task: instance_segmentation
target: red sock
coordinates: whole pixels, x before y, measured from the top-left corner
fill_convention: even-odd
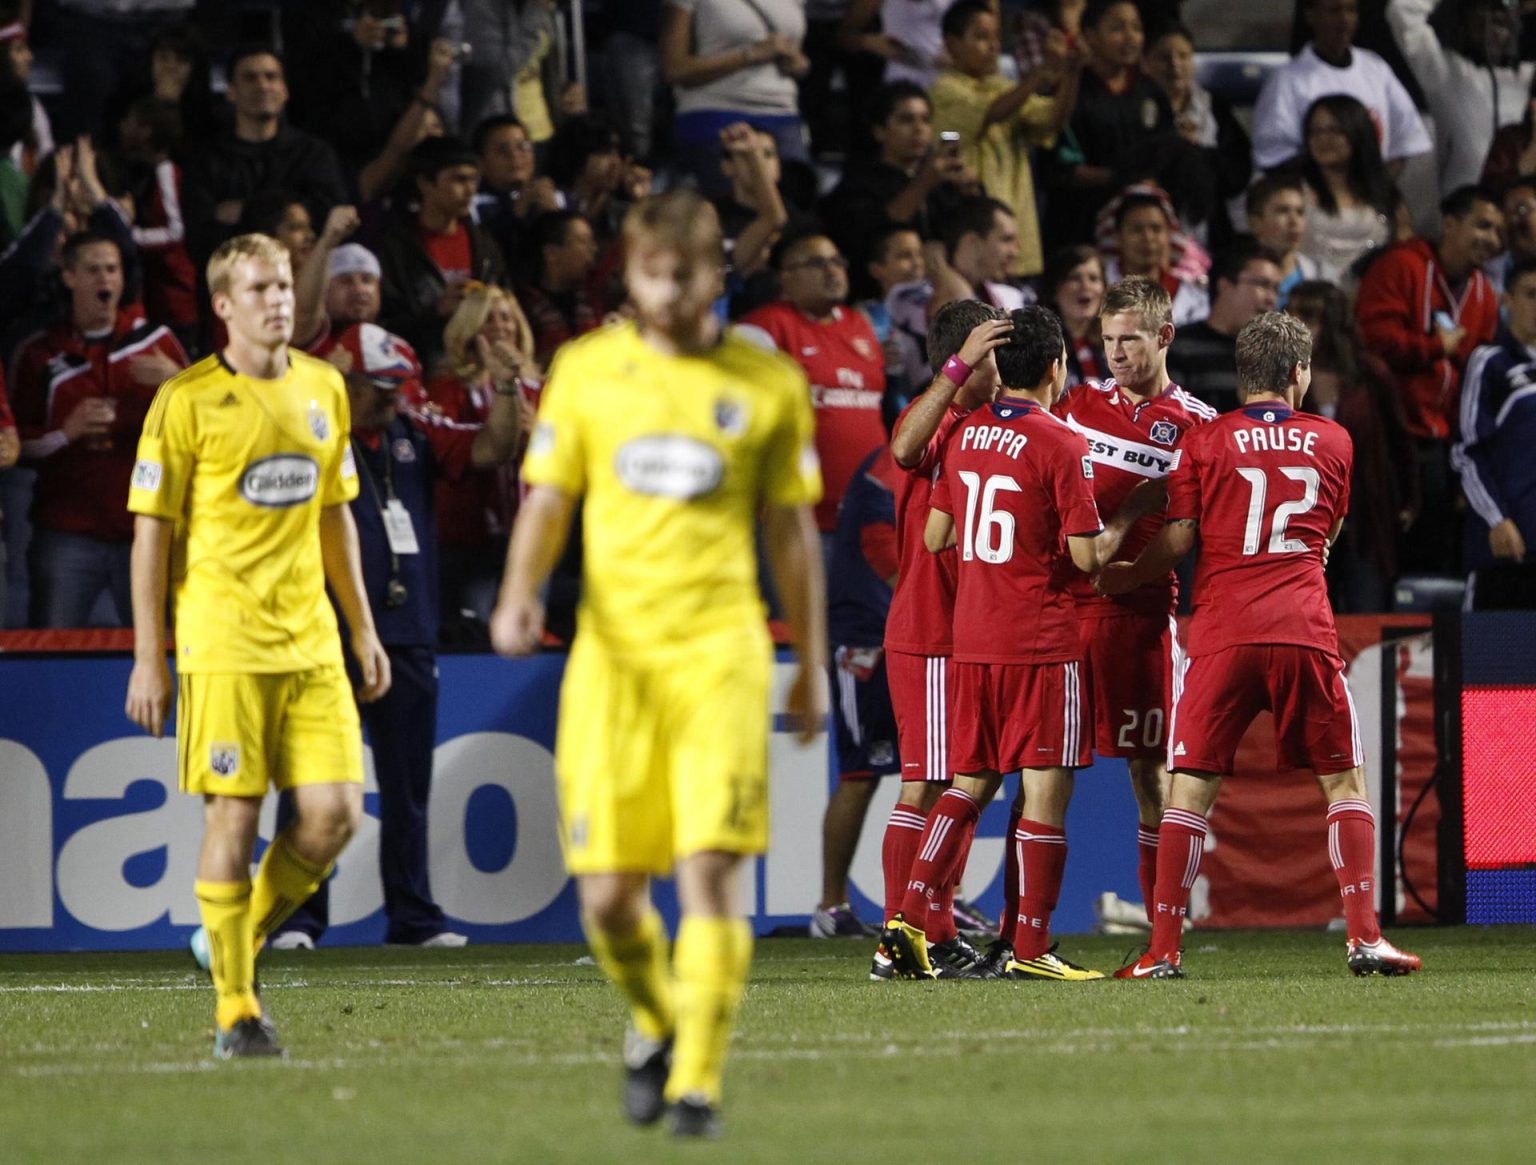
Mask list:
[[[885,830],[882,851],[884,878],[884,921],[888,924],[901,908],[912,866],[925,827],[925,817],[911,806],[898,802],[893,808]]]
[[[1164,811],[1159,834],[1156,886],[1154,894],[1153,928],[1148,953],[1154,959],[1177,959],[1190,893],[1197,877],[1208,827],[1206,819],[1193,812],[1171,808]]]
[[[974,838],[974,828],[963,838],[963,847],[958,857],[954,878],[949,885],[940,895],[937,909],[931,912],[928,931],[929,941],[942,942],[958,936],[958,928],[954,918],[954,900],[960,892],[961,883],[968,861]]]
[[[1019,859],[1016,835],[1021,816],[1021,809],[1016,799],[1010,811],[1005,837],[1007,848],[1005,855],[1002,906],[1000,924],[1001,937],[1012,947],[1015,937],[1016,910],[1019,892]]]
[[[1374,943],[1381,937],[1375,903],[1375,884],[1374,871],[1377,854],[1374,814],[1366,801],[1349,799],[1331,803],[1327,812],[1329,857],[1339,883],[1344,908],[1348,938]]]
[[[960,857],[974,831],[980,811],[976,802],[966,793],[952,788],[940,797],[928,817],[918,852],[912,864],[907,891],[903,900],[902,912],[907,923],[924,930],[930,939],[939,941],[935,936],[942,926],[938,919],[944,892],[951,887],[957,875]],[[951,912],[949,926],[953,926]]]
[[[1153,916],[1158,850],[1158,831],[1156,827],[1139,825],[1137,833],[1138,853],[1138,878],[1149,923],[1153,921]]]
[[[1015,955],[1021,960],[1035,958],[1045,953],[1050,946],[1049,929],[1051,916],[1057,904],[1067,855],[1067,845],[1064,829],[1021,817],[1015,835],[1015,850],[1020,868],[1015,931]]]

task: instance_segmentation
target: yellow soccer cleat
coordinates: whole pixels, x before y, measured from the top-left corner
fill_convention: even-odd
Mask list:
[[[907,923],[899,912],[881,934],[880,945],[889,959],[894,973],[892,977],[908,979],[935,979],[936,974],[929,958],[925,933]]]
[[[1057,947],[1053,946],[1047,952],[1035,958],[1010,960],[1004,973],[1005,978],[1022,980],[1083,981],[1099,980],[1105,977],[1102,972],[1081,967],[1060,957],[1055,952]]]

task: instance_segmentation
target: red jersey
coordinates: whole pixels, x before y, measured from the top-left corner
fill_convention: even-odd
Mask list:
[[[482,473],[474,473],[439,481],[434,492],[439,543],[446,546],[472,546],[492,544],[507,536],[518,505],[518,466],[516,462]],[[430,412],[456,424],[478,426],[485,424],[495,397],[489,386],[471,387],[449,372],[433,379],[426,387],[425,397]]]
[[[155,165],[153,190],[139,204],[138,224],[132,230],[133,239],[139,250],[142,265],[145,306],[151,318],[178,327],[190,327],[198,323],[197,272],[187,249],[181,198],[183,173],[175,163],[165,160]]]
[[[1174,451],[1188,430],[1216,418],[1216,411],[1173,384],[1153,398],[1137,401],[1111,380],[1101,384],[1082,384],[1064,393],[1051,410],[1087,441],[1095,469],[1093,488],[1100,515],[1112,517],[1141,482],[1166,477],[1174,464]],[[1088,576],[1077,573],[1070,586],[1082,618],[1128,611],[1162,617],[1174,610],[1178,583],[1172,572],[1164,579],[1145,585],[1129,595],[1110,599],[1097,595]],[[1162,514],[1152,513],[1141,519],[1128,533],[1114,559],[1133,562],[1163,526]]]
[[[952,622],[958,553],[952,548],[933,555],[925,548],[924,535],[935,477],[938,471],[940,449],[949,432],[966,414],[951,407],[942,418],[918,462],[910,468],[897,466],[898,480],[895,491],[896,535],[898,577],[886,623],[885,643],[886,649],[924,656],[949,656],[952,650]],[[898,416],[894,431],[899,431],[915,401]]]
[[[1170,480],[1169,519],[1191,519],[1199,522],[1200,551],[1193,588],[1193,615],[1187,652],[1194,658],[1245,644],[1285,644],[1312,647],[1337,655],[1337,637],[1324,576],[1322,549],[1331,530],[1348,509],[1353,449],[1346,429],[1325,417],[1290,410],[1282,401],[1261,401],[1230,412],[1186,435]]]
[[[887,441],[880,410],[885,387],[884,357],[872,326],[862,312],[844,307],[835,307],[830,322],[814,321],[788,302],[778,301],[749,312],[741,322],[764,329],[782,352],[802,366],[809,380],[816,417],[816,448],[821,461],[824,494],[815,511],[819,529],[826,533],[835,529],[838,504],[855,471],[871,451]]]
[[[424,249],[447,282],[461,282],[470,279],[474,272],[474,257],[468,231],[456,223],[448,232],[437,232],[418,224],[418,238]]]
[[[954,658],[957,663],[1009,663],[1042,664],[1080,659],[1081,651],[1075,608],[1068,586],[1077,570],[1066,548],[1065,537],[1095,535],[1101,527],[1093,492],[1093,466],[1085,439],[1037,404],[1004,396],[953,426],[945,441],[931,508],[954,516],[958,553],[958,574],[954,613]]]
[[[64,320],[22,342],[14,358],[14,404],[27,459],[37,464],[38,474],[33,497],[32,522],[40,528],[120,542],[132,540],[133,515],[125,508],[142,424],[161,381],[142,385],[133,375],[134,360],[151,355],[167,356],[178,371],[188,365],[184,350],[167,327],[149,325],[138,308],[120,310],[109,334],[90,339]],[[109,434],[68,442],[61,429],[63,422],[85,399],[111,397],[117,411]]]

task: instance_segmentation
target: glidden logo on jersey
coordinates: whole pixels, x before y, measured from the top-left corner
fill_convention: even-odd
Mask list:
[[[615,473],[626,486],[637,493],[686,500],[708,494],[718,486],[723,476],[724,465],[719,451],[704,442],[683,435],[665,434],[636,438],[621,446],[615,458]]]
[[[319,466],[311,457],[295,454],[281,454],[265,458],[250,465],[241,477],[239,491],[242,497],[253,504],[268,508],[283,508],[303,503],[316,495],[319,481]]]

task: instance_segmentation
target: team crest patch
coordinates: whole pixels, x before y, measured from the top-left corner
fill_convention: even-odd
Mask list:
[[[160,486],[162,477],[162,466],[154,461],[141,460],[136,462],[133,473],[132,482],[132,488],[148,492],[157,492]]]
[[[1174,445],[1178,438],[1178,430],[1176,425],[1169,421],[1157,421],[1152,424],[1149,430],[1149,436],[1151,440],[1159,444],[1170,447]]]
[[[416,452],[414,447],[407,438],[398,438],[393,442],[392,449],[393,458],[399,463],[410,463],[416,460]]]
[[[308,414],[308,418],[310,429],[317,440],[324,441],[328,439],[330,431],[329,419],[326,413],[317,407],[311,407]]]
[[[215,775],[222,777],[232,777],[238,773],[240,764],[240,745],[216,743],[210,746],[209,766]]]
[[[854,349],[863,359],[870,360],[874,359],[874,348],[866,337],[857,336],[852,338],[851,342]]]
[[[747,427],[748,417],[748,409],[744,402],[723,398],[716,401],[714,407],[714,422],[723,435],[734,438],[741,436]]]
[[[1000,406],[995,409],[997,415],[1001,418],[1008,419],[1015,415],[1015,410],[1006,406]]]

